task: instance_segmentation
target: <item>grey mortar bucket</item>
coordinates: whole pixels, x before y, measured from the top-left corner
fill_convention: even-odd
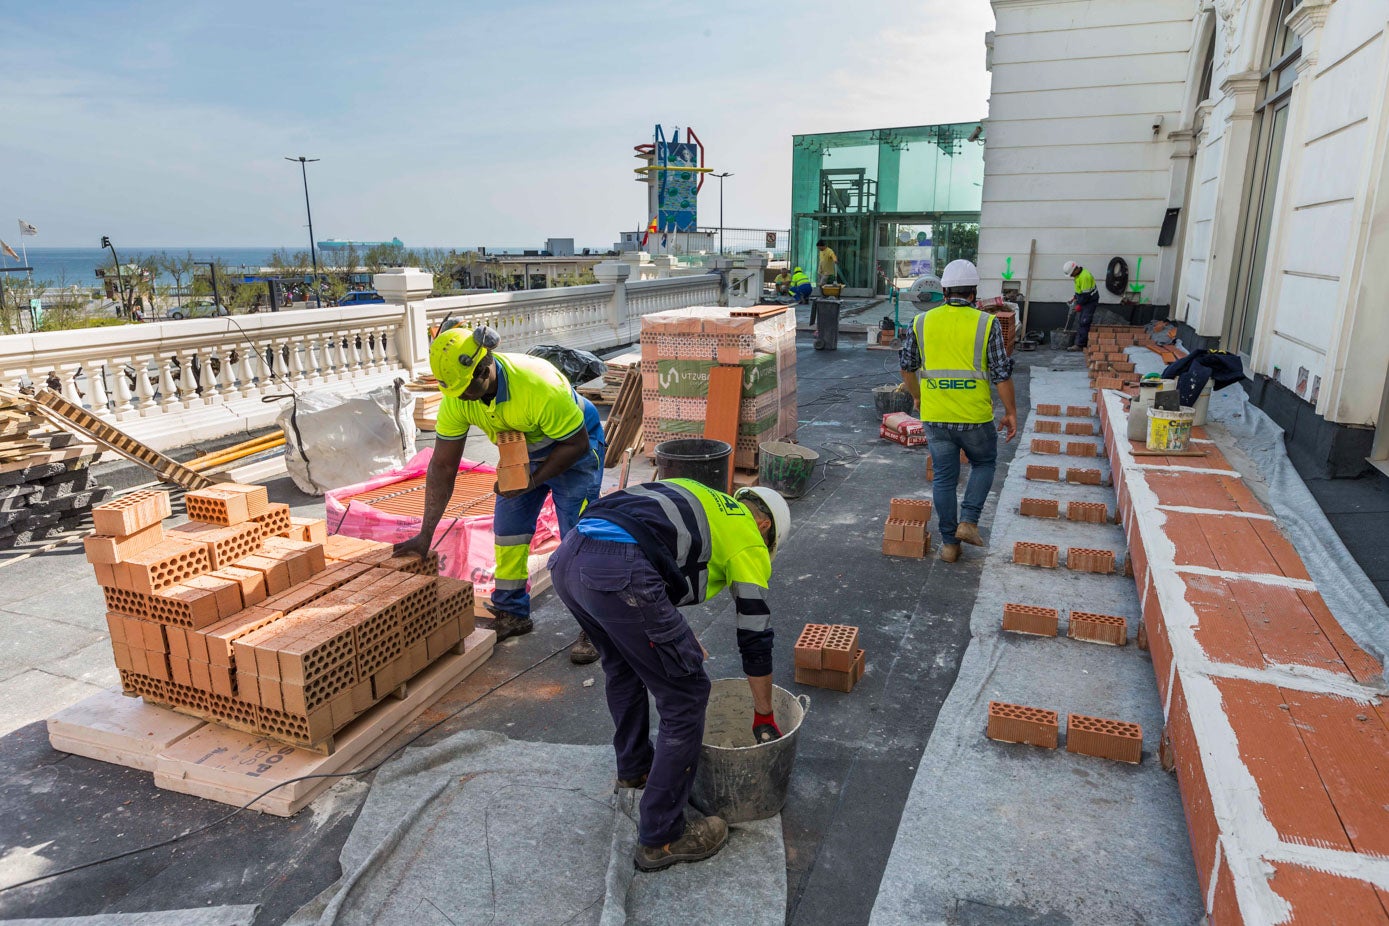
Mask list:
[[[783,737],[772,742],[757,744],[752,737],[753,702],[746,678],[713,679],[707,710],[703,745],[691,797],[692,804],[706,815],[717,815],[732,824],[774,817],[785,804],[796,755],[798,732],[809,706],[809,699],[773,685],[773,709]]]

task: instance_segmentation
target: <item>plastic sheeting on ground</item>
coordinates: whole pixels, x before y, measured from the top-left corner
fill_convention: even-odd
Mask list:
[[[1,921],[7,926],[251,926],[258,909],[257,905],[238,905],[131,913],[104,913],[91,916],[50,918],[30,918]]]
[[[330,533],[393,543],[412,538],[419,530],[419,519],[378,510],[368,504],[352,501],[356,496],[425,475],[434,449],[426,448],[413,456],[404,466],[360,482],[327,492],[325,496],[326,521]],[[495,553],[492,515],[488,514],[459,517],[444,516],[436,530],[433,548],[440,556],[442,574],[473,582],[477,600],[489,599],[494,586]],[[538,517],[530,552],[532,557],[546,556],[559,545],[558,518],[551,498],[547,498]],[[496,473],[495,465],[462,459],[458,472]]]
[[[613,794],[614,762],[611,748],[518,742],[488,731],[464,731],[430,747],[412,749],[380,771],[341,855],[342,878],[288,921],[293,926],[383,923],[465,926],[538,924],[581,926],[684,926],[691,923],[782,924],[786,916],[786,864],[780,817],[734,827],[727,847],[712,859],[655,873],[636,873],[631,859],[636,843],[637,791]]]
[[[1031,454],[1032,414],[985,529],[990,541],[971,621],[972,637],[954,686],[939,716],[905,806],[873,911],[872,924],[1001,923],[1196,923],[1204,914],[1176,781],[1161,769],[1155,756],[1163,724],[1150,658],[1132,643],[1120,648],[1066,640],[1065,617],[1071,608],[1127,617],[1131,641],[1141,612],[1132,579],[1014,565],[1011,546],[1018,540],[1124,551],[1124,537],[1118,525],[1068,522],[1063,516],[1067,500],[1116,502],[1112,488],[1024,480],[1028,463],[1108,470],[1105,459]],[[992,742],[983,736],[990,699],[1058,710],[1064,723],[1069,712],[1141,723],[1144,735],[1144,763],[1136,767],[1064,751]],[[1000,631],[1005,602],[1058,607],[1063,617],[1060,638],[1022,636]],[[1085,374],[1032,368],[1032,402],[1093,405]],[[1017,512],[1022,497],[1058,498],[1062,503],[1062,520],[1022,517]],[[983,549],[964,547],[965,558],[986,555]]]
[[[336,487],[360,482],[376,474],[395,469],[415,455],[414,393],[403,388],[403,380],[397,378],[393,384],[381,386],[361,396],[349,396],[329,390],[306,391],[288,400],[276,420],[286,438],[285,465],[295,484],[307,494],[320,495]]]

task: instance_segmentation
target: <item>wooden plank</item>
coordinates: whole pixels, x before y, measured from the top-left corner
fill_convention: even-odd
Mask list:
[[[703,435],[706,439],[723,441],[732,448],[736,446],[739,424],[739,416],[742,392],[743,372],[741,365],[718,365],[710,370],[706,420]],[[730,466],[728,483],[724,491],[732,493],[732,467]]]
[[[58,751],[150,772],[154,771],[157,754],[205,725],[203,721],[113,691],[103,691],[60,711],[48,719],[47,728],[51,746]]]
[[[779,305],[759,305],[754,307],[733,309],[729,313],[730,317],[741,318],[753,318],[759,320],[763,320],[783,314],[789,307],[784,304]]]
[[[603,464],[605,468],[618,465],[625,450],[630,449],[640,429],[642,420],[641,373],[638,366],[628,370],[610,413],[606,430],[608,443]]]
[[[404,700],[387,699],[335,735],[335,750],[329,757],[209,723],[157,755],[154,773],[155,784],[163,789],[239,806],[279,783],[307,775],[326,775],[355,769],[441,697],[483,664],[494,650],[495,632],[478,628],[466,640],[463,655],[446,654],[410,681]],[[340,778],[322,778],[289,783],[253,803],[251,808],[279,816],[292,816]]]

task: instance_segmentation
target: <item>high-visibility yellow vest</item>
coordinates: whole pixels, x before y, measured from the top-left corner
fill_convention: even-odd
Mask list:
[[[916,316],[912,326],[923,363],[919,371],[922,421],[948,423],[985,423],[993,420],[993,408],[988,379],[986,373],[987,343],[994,317],[971,306],[948,303]]]

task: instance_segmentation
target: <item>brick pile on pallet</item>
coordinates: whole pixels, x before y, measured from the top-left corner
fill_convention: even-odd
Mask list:
[[[759,445],[767,441],[794,441],[797,431],[795,320],[793,314],[784,310],[764,317],[744,317],[734,314],[744,310],[715,307],[696,307],[646,315],[642,318],[641,353],[644,451],[653,458],[656,444],[666,440],[702,437],[707,419],[707,401],[711,370],[718,365],[739,365],[744,370],[734,464],[741,469],[757,469]]]
[[[264,487],[226,483],[186,494],[186,507],[193,521],[167,530],[163,521],[173,513],[166,491],[137,491],[93,510],[95,532],[83,541],[104,595],[113,652],[125,692],[197,717],[301,747],[330,751],[333,735],[464,640],[473,630],[472,586],[469,582],[437,576],[438,558],[394,557],[390,544],[326,535],[324,520],[294,518],[286,505],[269,503]]]
[[[90,468],[101,454],[97,447],[67,432],[45,430],[45,419],[31,410],[12,402],[0,401],[0,550],[51,539],[83,528],[92,508],[110,496],[112,489],[98,484]]]
[[[864,674],[866,667],[865,651],[859,647],[859,628],[855,626],[806,623],[793,651],[795,682],[847,693],[851,691]]]

